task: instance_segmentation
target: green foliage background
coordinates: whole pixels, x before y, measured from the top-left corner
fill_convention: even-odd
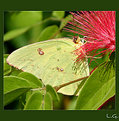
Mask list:
[[[21,12],[18,11],[14,12],[5,12],[5,25],[4,23],[5,33],[4,40],[5,42],[4,53],[8,53],[7,54],[13,51],[14,50],[26,45],[36,42],[50,39],[55,38],[63,37],[67,37],[69,33],[67,33],[64,31],[62,31],[62,29],[71,18],[68,12],[62,11],[45,12],[41,11],[23,11]]]

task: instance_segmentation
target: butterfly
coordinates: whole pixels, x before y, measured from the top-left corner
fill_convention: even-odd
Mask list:
[[[73,42],[72,39],[66,38],[59,38],[57,39],[53,39],[35,43],[25,46],[16,50],[9,55],[7,59],[7,63],[12,66],[25,72],[28,72],[33,74],[40,79],[41,79],[44,84],[44,85],[49,84],[52,86],[56,86],[75,80],[89,75],[89,70],[88,63],[87,61],[83,61],[75,71],[73,68],[74,66],[78,66],[75,64],[76,55],[72,52],[76,49],[76,43]],[[62,88],[57,92],[59,92],[66,95],[73,95],[76,90],[77,87],[80,82],[77,82],[75,83]],[[84,66],[85,63],[85,68],[83,71],[82,68]]]

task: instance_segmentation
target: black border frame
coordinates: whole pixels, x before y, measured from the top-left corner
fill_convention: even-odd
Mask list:
[[[51,1],[40,1],[36,0],[32,1],[23,1],[8,0],[10,1],[4,0],[0,6],[0,119],[5,121],[10,120],[14,121],[18,120],[17,121],[25,120],[23,121],[30,120],[28,121],[37,120],[81,120],[85,121],[89,120],[93,121],[104,120],[104,121],[109,120],[116,120],[113,118],[110,119],[106,118],[106,114],[112,115],[115,114],[119,117],[119,75],[118,77],[119,71],[119,47],[118,49],[119,43],[119,36],[118,38],[119,32],[119,10],[118,5],[116,2],[112,1],[105,1],[106,3],[105,2],[104,4],[104,0],[96,1],[90,2],[92,1],[60,1],[56,1],[56,3]],[[71,110],[67,111],[63,110],[51,111],[19,111],[3,110],[3,43],[4,23],[4,11],[8,11],[9,10],[13,11],[18,10],[22,11],[25,10],[27,11],[32,10],[41,10],[45,11],[62,10],[68,11],[85,10],[112,10],[116,11],[116,109],[114,110],[106,110],[86,111],[88,110],[83,111],[79,111],[77,110],[73,111]],[[40,2],[44,2],[44,4],[42,3]]]

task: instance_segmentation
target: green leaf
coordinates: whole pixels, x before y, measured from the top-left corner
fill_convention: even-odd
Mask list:
[[[23,94],[27,92],[30,88],[20,88],[22,89],[17,89],[7,93],[7,94],[4,95],[4,106],[5,106],[12,102],[22,95]]]
[[[51,25],[53,26],[49,26],[44,29],[41,33],[39,37],[38,36],[37,41],[40,41],[47,40],[53,37],[53,35],[54,37],[57,31],[58,31],[58,27],[55,25]]]
[[[4,59],[4,75],[8,75],[11,71],[11,66],[8,65],[5,61]]]
[[[114,110],[116,105],[114,104],[116,103],[115,100],[115,95],[109,99],[105,102],[103,102],[105,103],[101,105],[98,109],[99,110]]]
[[[37,88],[38,87],[42,87],[42,83],[37,77],[30,73],[26,72],[23,72],[18,75],[18,76],[23,78],[27,80],[31,83],[32,87]]]
[[[11,70],[10,76],[16,76],[22,72],[22,70],[19,70],[13,67],[12,68],[12,72]]]
[[[16,29],[20,28],[29,27],[35,24],[40,22],[42,19],[42,11],[21,11],[19,12],[14,12],[10,14],[5,18],[6,22],[7,29],[12,30],[12,29]]]
[[[62,19],[64,17],[65,11],[53,11],[52,14],[53,16],[59,19]]]
[[[43,20],[44,20],[51,17],[52,15],[52,11],[43,11]]]
[[[29,28],[30,27],[25,27],[27,28],[23,28],[12,30],[8,32],[4,35],[4,41],[7,41],[12,39],[26,32]]]
[[[62,21],[60,26],[60,30],[64,28],[65,25],[71,20],[72,20],[71,16],[72,18],[72,15],[69,15],[65,17]]]
[[[64,38],[60,38],[58,39],[54,39],[41,42],[38,42],[21,48],[15,51],[11,54],[9,56],[7,59],[8,63],[13,66],[24,71],[24,72],[28,72],[34,75],[40,79],[41,79],[44,85],[50,84],[52,87],[61,85],[62,84],[67,83],[74,80],[84,77],[89,75],[89,69],[87,61],[81,61],[81,63],[75,63],[75,59],[78,57],[72,52],[77,49],[76,48],[77,45],[71,40],[73,39]],[[77,88],[80,82],[75,82],[77,83],[74,83],[65,87],[64,87],[57,91],[59,92],[68,95],[73,95]],[[80,42],[79,45],[81,44]]]
[[[10,54],[4,54],[4,58],[6,59],[9,55]]]
[[[31,89],[31,86],[28,81],[22,78],[13,76],[5,76],[4,79],[4,105],[6,105],[10,103],[11,102],[24,93],[30,89]]]
[[[46,93],[44,97],[43,110],[52,110],[53,108],[53,104],[51,95],[47,92]]]
[[[74,94],[74,95],[78,95],[80,92],[80,91],[85,83],[86,81],[86,79],[83,79],[80,84],[79,84],[77,89]]]
[[[13,47],[17,49],[18,48],[22,47],[26,45],[28,45],[28,40],[29,40],[26,35],[29,33],[25,33],[11,40],[10,42],[13,46]]]
[[[7,64],[6,59],[8,56],[8,54],[5,54],[4,57],[4,75],[7,75],[11,72],[12,68],[11,66]]]
[[[30,91],[29,89],[27,92],[23,94],[18,98],[16,98],[18,99],[14,101],[15,103],[15,109],[19,110],[23,110],[24,108],[25,102],[26,104],[25,98],[26,100],[26,94],[29,90]],[[14,106],[13,105],[13,107],[14,107]]]
[[[60,20],[56,18],[53,17],[50,17],[40,22],[41,22],[32,27],[31,30],[32,31],[30,35],[32,36],[32,38],[30,38],[31,39],[32,43],[36,42],[36,41],[39,41],[39,36],[41,36],[39,34],[42,33],[42,31],[44,31],[49,26],[55,25],[56,26],[56,25],[59,26],[60,25]],[[50,32],[50,33],[53,34],[53,37],[55,33],[54,32],[52,33]],[[47,33],[46,33],[47,34]],[[53,33],[54,33],[54,34]],[[44,36],[45,36],[45,35]]]
[[[99,108],[97,107],[99,107],[107,100],[115,94],[115,70],[113,66],[113,64],[110,60],[109,62],[103,64],[98,67],[91,75],[86,81],[86,82],[83,87],[78,97],[77,103],[76,105],[76,109],[83,110],[95,110]]]
[[[25,110],[42,110],[42,105],[43,97],[41,93],[37,91],[37,92],[34,91],[29,97],[29,98],[26,103],[24,109]]]
[[[52,97],[53,101],[59,101],[59,97],[57,93],[53,87],[49,85],[46,85],[46,91],[49,92]]]

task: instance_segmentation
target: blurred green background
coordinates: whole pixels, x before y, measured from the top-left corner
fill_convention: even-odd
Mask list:
[[[66,37],[70,34],[65,31],[62,31],[63,28],[71,18],[71,15],[69,15],[69,12],[65,11],[10,11],[4,13],[4,53],[10,54],[13,51],[21,47],[32,43],[50,39],[57,38]]]

